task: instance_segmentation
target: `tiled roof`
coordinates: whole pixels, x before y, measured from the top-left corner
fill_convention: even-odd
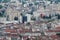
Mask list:
[[[6,29],[5,32],[16,33],[16,30]]]
[[[48,30],[45,32],[60,32],[60,28],[59,30]]]

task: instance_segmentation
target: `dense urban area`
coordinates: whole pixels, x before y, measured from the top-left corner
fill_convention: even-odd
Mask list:
[[[0,40],[60,40],[60,0],[0,0]]]

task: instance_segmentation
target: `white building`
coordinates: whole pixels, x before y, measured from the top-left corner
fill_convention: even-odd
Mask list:
[[[24,15],[27,16],[27,22],[31,22],[31,15],[29,14]]]

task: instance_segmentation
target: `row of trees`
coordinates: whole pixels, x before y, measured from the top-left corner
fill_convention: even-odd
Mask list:
[[[51,2],[51,3],[54,2],[57,4],[60,2],[60,0],[47,0]]]
[[[6,3],[11,1],[9,0],[0,0],[0,4],[1,2]]]
[[[1,10],[3,11],[0,10],[0,18],[1,17],[3,17],[5,13],[5,10]],[[3,7],[4,6],[0,5],[0,9],[2,9]]]

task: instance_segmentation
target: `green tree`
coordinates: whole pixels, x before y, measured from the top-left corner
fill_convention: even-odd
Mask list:
[[[3,3],[11,2],[10,1],[10,0],[4,0]]]
[[[37,36],[35,40],[38,40],[38,38]]]
[[[60,33],[56,33],[56,35],[60,37]]]
[[[6,16],[4,15],[5,13],[5,11],[1,11],[0,13],[0,17]]]
[[[0,9],[4,6],[0,5]]]

